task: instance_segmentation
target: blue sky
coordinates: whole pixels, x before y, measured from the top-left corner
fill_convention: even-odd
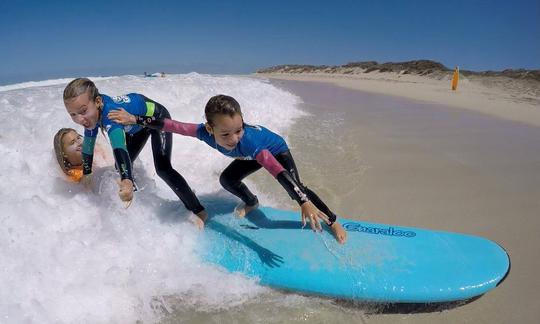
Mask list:
[[[141,74],[146,71],[221,73],[250,73],[259,68],[282,64],[338,65],[356,61],[375,60],[379,62],[432,59],[451,67],[458,65],[463,69],[478,70],[501,70],[507,68],[540,69],[540,1],[460,1],[404,1],[293,1],[202,1],[99,1],[19,1],[1,0],[0,5],[0,84],[86,75]]]

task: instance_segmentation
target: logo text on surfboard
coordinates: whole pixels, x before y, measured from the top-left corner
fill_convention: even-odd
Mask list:
[[[408,231],[397,229],[393,227],[373,227],[367,226],[357,223],[348,222],[343,224],[343,227],[348,231],[354,231],[366,233],[371,234],[375,234],[391,236],[413,237],[417,234],[413,231]]]

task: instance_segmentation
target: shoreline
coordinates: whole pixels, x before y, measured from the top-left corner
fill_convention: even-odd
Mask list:
[[[400,74],[389,72],[373,72],[360,74],[300,73],[256,73],[251,76],[262,78],[281,80],[330,83],[345,88],[391,96],[401,97],[423,102],[470,110],[494,116],[502,119],[515,121],[538,127],[540,127],[540,83],[535,81],[517,80],[505,77],[473,76],[461,77],[457,91],[451,90],[449,77],[445,76],[439,79],[424,76],[407,74]]]
[[[435,312],[423,311],[400,314],[371,313],[361,309],[346,320],[361,317],[363,322],[375,324],[400,323],[530,323],[537,317],[538,301],[535,297],[538,285],[532,278],[539,265],[536,247],[539,241],[535,235],[540,223],[537,216],[540,178],[538,159],[540,128],[492,117],[486,114],[464,110],[456,114],[456,109],[443,105],[426,103],[402,98],[353,90],[326,83],[274,80],[269,80],[272,84],[298,95],[303,101],[301,108],[308,113],[297,121],[288,139],[302,182],[316,192],[339,217],[363,220],[367,222],[463,233],[487,238],[503,246],[512,259],[512,271],[501,285],[473,302]],[[327,307],[323,312],[337,317],[341,315],[338,309]],[[507,312],[519,299],[522,312]]]

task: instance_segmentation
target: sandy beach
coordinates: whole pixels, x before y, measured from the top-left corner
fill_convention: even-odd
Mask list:
[[[300,96],[304,102],[303,107],[310,115],[299,120],[290,137],[291,144],[302,178],[332,206],[338,215],[377,222],[459,232],[482,236],[498,242],[508,251],[512,261],[512,272],[502,285],[472,303],[443,311],[396,314],[370,314],[369,310],[351,308],[345,314],[341,308],[325,304],[321,311],[328,318],[335,316],[338,322],[393,323],[533,323],[540,314],[539,286],[535,270],[540,266],[539,239],[537,233],[540,229],[540,148],[539,107],[531,104],[526,94],[518,95],[477,84],[470,89],[465,86],[457,93],[449,92],[447,82],[418,79],[423,82],[410,83],[380,79],[372,80],[332,76],[296,75],[271,75],[270,82]],[[466,98],[473,98],[480,105],[472,107]],[[489,103],[493,101],[499,109],[491,112]]]
[[[478,112],[489,114],[500,118],[517,121],[540,127],[540,82],[533,80],[520,80],[504,77],[475,76],[461,77],[456,91],[451,91],[450,76],[446,75],[435,78],[412,74],[406,74],[379,72],[362,73],[362,71],[353,71],[354,73],[347,74],[329,73],[287,73],[255,74],[259,76],[287,80],[325,82],[352,89],[393,96],[397,96],[425,102],[472,110]]]

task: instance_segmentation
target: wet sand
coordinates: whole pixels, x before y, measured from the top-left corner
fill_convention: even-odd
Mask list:
[[[505,120],[464,109],[352,90],[318,82],[271,80],[273,84],[300,96],[304,100],[303,109],[312,114],[299,119],[288,139],[303,181],[322,196],[338,215],[369,221],[467,233],[482,236],[498,242],[508,251],[512,262],[512,270],[506,280],[497,288],[471,303],[445,311],[410,314],[377,314],[365,315],[361,309],[348,309],[349,316],[340,308],[325,306],[325,318],[332,314],[341,321],[377,323],[535,323],[540,313],[540,282],[536,274],[540,266],[540,216],[540,128],[514,121]],[[284,199],[283,204],[295,207]]]

